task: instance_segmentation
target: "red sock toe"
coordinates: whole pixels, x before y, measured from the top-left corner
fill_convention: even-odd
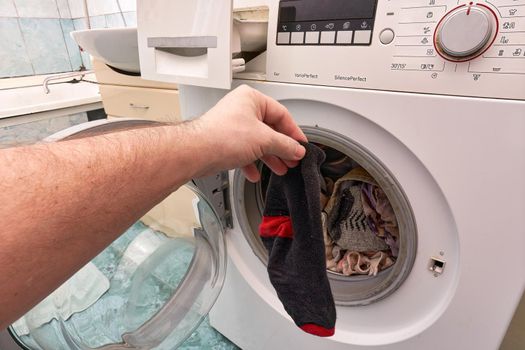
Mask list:
[[[307,324],[304,324],[300,326],[301,329],[306,332],[317,336],[324,337],[328,337],[333,336],[335,332],[335,328],[328,329],[318,325],[311,323]]]

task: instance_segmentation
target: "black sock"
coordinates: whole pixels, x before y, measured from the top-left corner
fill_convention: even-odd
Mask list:
[[[325,158],[324,152],[315,145],[305,143],[306,155],[299,165],[283,176],[271,175],[266,197],[266,201],[263,219],[259,229],[260,235],[269,253],[268,271],[270,279],[285,309],[299,327],[306,332],[320,336],[332,336],[335,331],[336,310],[326,272],[325,249],[322,230],[320,200],[320,166]]]

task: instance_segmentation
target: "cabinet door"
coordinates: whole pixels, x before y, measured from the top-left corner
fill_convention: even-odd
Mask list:
[[[182,84],[229,89],[231,85],[232,73],[231,38],[232,34],[232,0],[137,0],[137,13],[138,41],[140,60],[141,74],[143,78],[152,80]]]
[[[167,122],[177,123],[181,121],[179,97],[179,91],[175,90],[144,88],[130,87],[110,85],[101,85],[100,90],[105,110],[108,116],[116,117],[135,118]]]

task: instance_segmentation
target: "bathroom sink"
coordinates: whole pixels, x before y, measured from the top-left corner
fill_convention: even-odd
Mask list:
[[[135,73],[140,73],[140,66],[137,39],[137,28],[106,28],[104,29],[95,29],[75,31],[71,32],[71,35],[76,42],[84,51],[101,60],[109,66],[128,72]]]

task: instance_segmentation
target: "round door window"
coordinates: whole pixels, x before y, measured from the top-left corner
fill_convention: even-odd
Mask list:
[[[26,348],[43,350],[102,349],[173,349],[182,343],[200,323],[212,307],[220,291],[225,277],[226,255],[222,226],[218,217],[207,200],[195,187],[189,185],[180,188],[144,216],[101,253],[49,296],[10,327],[11,334]],[[52,140],[65,139],[137,126],[145,126],[152,122],[125,121],[95,122],[52,136]]]
[[[321,201],[323,229],[327,272],[335,302],[339,305],[350,306],[368,305],[389,296],[403,283],[410,273],[416,255],[417,239],[417,230],[414,216],[409,203],[401,187],[389,170],[365,148],[352,140],[333,131],[316,127],[302,127],[308,138],[325,152],[327,158],[321,166]],[[259,237],[258,230],[265,204],[265,196],[271,171],[260,163],[261,181],[255,184],[248,182],[238,170],[233,179],[234,197],[243,199],[234,202],[240,225],[245,236],[253,251],[266,266],[268,259],[267,251]]]

